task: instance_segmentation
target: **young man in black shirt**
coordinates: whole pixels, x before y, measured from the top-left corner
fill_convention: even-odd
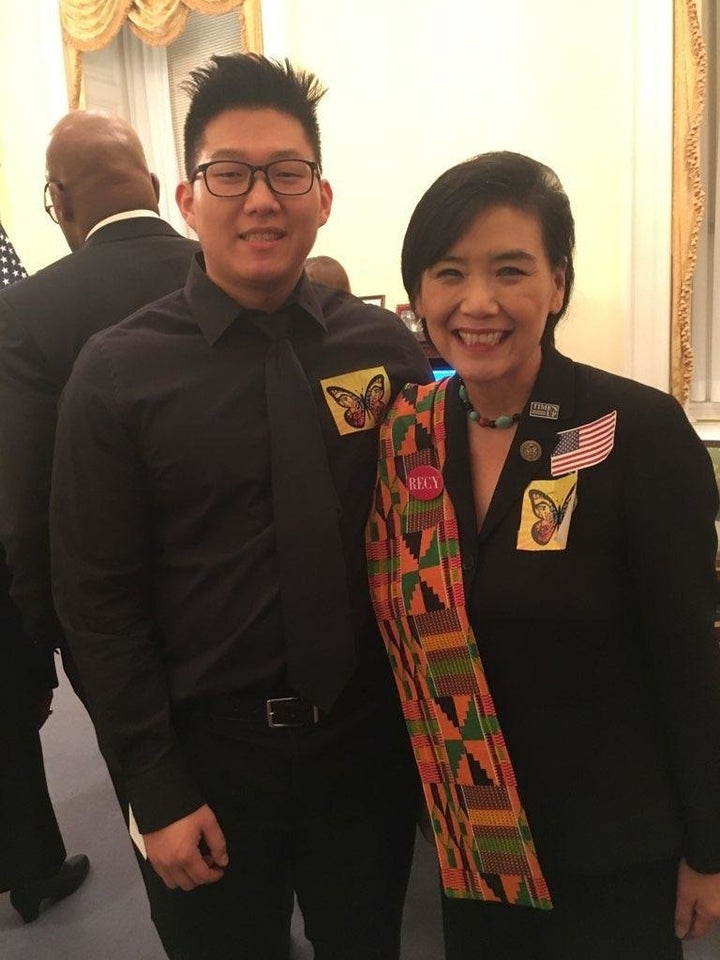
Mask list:
[[[172,956],[178,960],[287,960],[294,891],[318,960],[395,960],[413,842],[417,793],[414,769],[384,650],[369,606],[362,535],[375,475],[378,420],[403,383],[430,379],[428,364],[414,339],[392,315],[339,291],[312,284],[302,266],[331,209],[332,191],[322,176],[316,105],[324,91],[314,76],[251,54],[216,58],[192,74],[185,140],[187,179],[177,190],[179,208],[200,239],[202,254],[192,265],[185,287],[93,339],[80,356],[61,403],[53,483],[53,562],[57,607],[85,683],[99,737],[117,753],[146,853],[174,899],[182,934]]]

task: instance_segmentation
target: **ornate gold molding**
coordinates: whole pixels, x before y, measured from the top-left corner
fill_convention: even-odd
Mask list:
[[[673,137],[671,291],[671,392],[683,405],[688,399],[693,367],[693,353],[691,343],[691,318],[692,292],[699,232],[704,210],[704,193],[701,182],[699,134],[703,111],[707,68],[706,52],[699,21],[697,0],[674,0]]]
[[[65,46],[69,101],[72,110],[79,106],[82,94],[82,53],[103,48],[110,43],[127,20],[135,34],[144,42],[154,46],[167,46],[181,34],[192,11],[218,16],[237,8],[247,51],[262,52],[262,35],[260,13],[260,0],[59,0],[60,16]]]

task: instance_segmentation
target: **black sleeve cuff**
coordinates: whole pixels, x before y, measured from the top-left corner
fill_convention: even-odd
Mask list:
[[[140,832],[144,834],[156,831],[190,814],[206,802],[187,773],[179,748],[175,748],[158,763],[144,773],[135,775],[126,780],[127,794]]]

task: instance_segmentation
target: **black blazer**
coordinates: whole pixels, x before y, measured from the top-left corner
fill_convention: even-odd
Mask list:
[[[465,411],[451,383],[446,408],[448,438],[445,480],[458,514],[468,609],[544,870],[593,873],[682,854],[696,870],[720,873],[720,656],[714,636],[715,574],[717,489],[707,453],[675,399],[650,387],[574,362],[548,349],[530,400],[559,406],[558,419],[523,416],[483,524],[478,534],[471,489]],[[578,472],[577,498],[564,551],[519,550],[517,540],[524,491],[535,481],[550,478],[550,459],[559,431],[589,423],[616,409],[615,447],[603,462]],[[522,458],[523,442],[534,439],[542,449],[538,461]]]
[[[142,306],[183,286],[192,256],[199,248],[196,243],[181,236],[162,219],[143,216],[110,223],[93,234],[79,250],[0,292],[0,542],[4,545],[11,576],[10,595],[20,610],[27,636],[46,652],[47,677],[54,683],[51,650],[62,645],[63,638],[52,605],[49,564],[48,506],[57,402],[80,349],[92,334],[126,317]]]

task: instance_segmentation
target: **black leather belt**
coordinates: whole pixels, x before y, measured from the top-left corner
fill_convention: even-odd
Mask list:
[[[215,721],[234,722],[241,724],[262,724],[272,728],[286,728],[310,726],[318,723],[320,716],[317,707],[303,698],[292,696],[275,697],[266,699],[248,698],[241,693],[219,695],[209,698],[206,702],[208,716]]]

